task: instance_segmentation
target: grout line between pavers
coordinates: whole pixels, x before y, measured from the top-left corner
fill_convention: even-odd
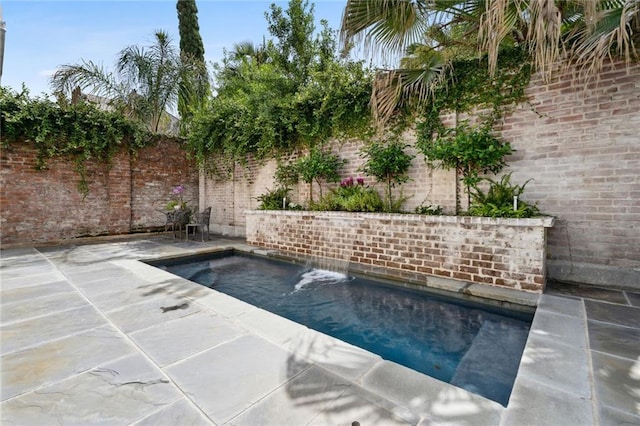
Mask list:
[[[584,299],[581,299],[581,305],[584,322],[585,346],[588,370],[591,398],[592,416],[595,425],[599,425],[600,423],[599,419],[598,400],[596,389],[594,370],[593,364],[592,353],[589,336],[589,329],[588,325],[589,321],[585,303],[584,304]]]

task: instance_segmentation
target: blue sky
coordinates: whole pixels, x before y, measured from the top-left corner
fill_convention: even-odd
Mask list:
[[[112,70],[117,53],[126,46],[135,44],[143,46],[151,44],[154,30],[163,29],[171,35],[176,46],[179,42],[176,0],[115,1],[95,0],[65,1],[0,0],[3,19],[7,26],[2,85],[18,90],[24,82],[33,96],[50,92],[48,79],[59,65],[79,63],[81,59],[95,61]],[[224,48],[231,49],[234,43],[246,40],[261,42],[263,35],[268,36],[267,25],[264,15],[273,1],[259,0],[197,0],[200,31],[205,47],[206,60],[216,62],[222,58]],[[338,30],[343,10],[346,0],[315,0],[315,20],[327,19],[333,29]],[[274,1],[286,10],[287,2]]]

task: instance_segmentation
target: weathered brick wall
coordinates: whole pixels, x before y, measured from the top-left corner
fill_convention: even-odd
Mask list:
[[[176,198],[171,192],[175,186],[182,184],[185,188],[182,199],[187,202],[187,206],[195,210],[199,208],[199,176],[198,169],[194,161],[188,157],[182,148],[180,140],[168,139],[159,139],[155,143],[140,150],[131,160],[131,181],[131,227],[132,231],[143,230],[150,227],[164,224],[164,215],[157,210],[163,210],[167,203]]]
[[[521,184],[530,179],[523,196],[523,200],[537,203],[541,211],[558,218],[549,233],[548,264],[549,276],[557,279],[607,285],[640,286],[640,63],[626,70],[624,64],[614,64],[605,69],[596,81],[587,83],[574,79],[567,73],[548,83],[534,76],[527,91],[528,100],[506,116],[499,132],[517,151],[508,158],[507,172],[513,172],[512,182]],[[409,197],[404,207],[409,212],[421,203],[442,205],[448,213],[454,210],[456,189],[455,175],[452,171],[432,170],[426,167],[422,156],[418,153],[411,170],[411,181],[401,186],[402,194]],[[363,161],[359,154],[361,144],[349,141],[333,149],[349,161],[342,173],[343,177],[360,175],[357,170]],[[250,195],[237,193],[248,189],[234,184],[226,189],[236,191],[235,197],[257,197],[266,187],[273,188],[273,179],[266,177],[267,173],[252,172],[263,177],[264,184],[249,188]],[[244,209],[237,208],[224,219],[236,225],[236,235],[244,235]],[[302,201],[308,198],[305,184],[297,192]],[[404,139],[411,144],[416,140],[409,132]],[[450,123],[452,116],[445,116],[444,121]],[[213,204],[217,202],[214,194],[210,194]],[[462,194],[463,208],[466,197]]]
[[[0,161],[0,242],[3,246],[41,242],[50,242],[86,236],[119,234],[148,229],[164,225],[164,219],[160,211],[172,197],[171,190],[174,185],[182,183],[186,186],[185,200],[192,206],[198,206],[198,172],[193,162],[188,160],[176,141],[161,141],[138,152],[138,156],[132,157],[126,152],[121,152],[113,157],[110,168],[100,163],[90,162],[86,164],[88,172],[89,192],[85,198],[78,190],[79,176],[72,161],[61,159],[53,159],[48,162],[48,170],[35,170],[37,151],[31,143],[16,142],[3,149]]]
[[[325,212],[248,211],[246,215],[247,242],[257,246],[317,258],[328,258],[385,269],[389,274],[404,278],[414,278],[417,274],[425,277],[433,275],[462,281],[541,293],[545,284],[546,230],[552,224],[553,218],[527,219],[503,219],[445,216],[436,216]]]
[[[534,178],[526,187],[526,198],[537,203],[543,212],[559,217],[549,235],[549,274],[555,278],[566,280],[611,285],[634,285],[640,288],[640,64],[627,70],[620,65],[609,67],[599,77],[599,81],[586,83],[565,76],[545,84],[539,79],[533,80],[527,92],[530,102],[505,117],[502,134],[505,139],[510,140],[517,151],[507,160],[516,181],[521,182]]]

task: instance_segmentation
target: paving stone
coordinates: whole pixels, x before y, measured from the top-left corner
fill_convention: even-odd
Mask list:
[[[287,383],[251,407],[239,416],[232,419],[230,423],[234,425],[278,424],[287,425],[300,425],[307,424],[327,407],[329,403],[339,398],[351,385],[343,379],[317,367],[311,368]]]
[[[565,297],[544,294],[541,295],[537,309],[540,310],[547,311],[558,314],[566,315],[580,318],[584,318],[585,313],[582,300],[577,299],[573,299]]]
[[[402,425],[412,425],[417,424],[419,419],[401,407],[396,406],[390,409],[386,409],[375,404],[359,395],[359,389],[355,388],[349,388],[336,399],[330,401],[322,412],[309,423],[309,426],[344,425],[352,425],[356,422],[361,425],[383,425],[387,426]],[[419,423],[424,426],[437,424],[435,422]]]
[[[4,265],[5,263],[15,259],[27,258],[33,256],[40,256],[40,253],[34,248],[20,247],[22,248],[3,249],[0,253],[0,265]]]
[[[631,359],[640,359],[640,329],[637,329],[594,321],[588,321],[588,328],[590,344],[591,349],[597,351]]]
[[[133,352],[133,347],[125,341],[115,329],[107,326],[101,328],[89,330],[66,338],[48,342],[38,346],[3,356],[0,361],[0,367],[2,378],[2,400],[36,389],[95,367],[106,362],[119,358]]]
[[[206,416],[192,405],[184,398],[135,423],[134,426],[209,426],[214,425]]]
[[[499,423],[501,414],[504,409],[500,404],[425,375],[421,375],[410,369],[388,361],[384,361],[379,363],[362,378],[361,382],[367,389],[380,395],[401,406],[406,408],[430,421],[434,421],[438,424],[473,425],[495,425]]]
[[[592,352],[592,359],[595,383],[596,393],[599,402],[604,405],[635,415],[640,415],[639,407],[640,399],[640,366],[637,360],[630,360],[616,357],[596,352]]]
[[[90,281],[74,281],[74,284],[84,295],[93,300],[96,296],[108,293],[132,289],[141,286],[149,284],[151,282],[132,274],[126,274],[118,277],[102,277],[98,279]]]
[[[640,307],[640,293],[638,293],[626,291],[625,294],[631,305],[636,307]]]
[[[374,365],[381,361],[381,357],[358,347],[308,328],[306,332],[286,342],[284,346],[299,357],[324,368],[350,380],[355,380],[359,378]]]
[[[39,252],[56,265],[64,265],[70,267],[85,267],[102,261],[103,258],[92,253],[81,247],[71,246],[62,247],[58,246],[52,247],[43,247],[38,249]]]
[[[62,423],[66,425],[127,424],[157,410],[159,406],[167,405],[178,399],[180,394],[177,388],[156,368],[140,355],[135,354],[110,363],[104,364],[80,375],[24,395],[2,404],[2,412],[3,422],[27,425],[42,425]]]
[[[3,304],[0,313],[0,323],[4,325],[11,322],[22,321],[39,316],[46,315],[83,306],[88,305],[87,301],[74,291],[74,292],[59,293],[44,297],[40,297],[32,300],[28,303],[18,302]]]
[[[264,340],[254,336],[243,336],[230,342],[221,345],[176,364],[170,366],[164,369],[180,388],[216,423],[223,423],[236,416],[282,385],[310,367],[307,363],[301,362],[288,352]]]
[[[16,277],[10,279],[0,276],[0,281],[2,285],[2,290],[4,291],[12,289],[27,287],[61,281],[65,281],[66,279],[64,275],[58,271],[57,272]]]
[[[190,315],[197,312],[201,311],[201,308],[188,299],[182,297],[165,296],[163,297],[155,297],[145,302],[131,305],[105,312],[105,315],[117,326],[126,333],[133,332],[168,321]]]
[[[65,280],[61,280],[35,285],[6,289],[3,288],[0,292],[0,304],[3,305],[18,302],[30,302],[37,298],[63,293],[72,292],[77,291]]]
[[[0,347],[3,355],[77,333],[86,330],[98,327],[106,324],[106,321],[90,304],[82,307],[22,321],[0,327]]]
[[[590,398],[591,392],[589,379],[588,358],[584,345],[576,347],[561,340],[556,336],[547,336],[530,334],[528,341],[523,354],[518,373],[518,377],[524,377],[557,389],[577,395],[584,398]]]
[[[607,406],[599,405],[598,414],[599,414],[600,426],[635,426],[640,425],[640,408],[636,411],[637,416],[617,410]]]
[[[586,348],[585,322],[582,318],[574,317],[570,317],[553,313],[548,311],[541,310],[536,312],[530,330],[530,336],[532,335],[554,339],[558,341],[577,348]]]
[[[612,303],[627,304],[626,299],[620,290],[605,289],[593,286],[585,285],[562,283],[551,281],[550,280],[545,291],[549,294],[558,295],[563,295],[603,301],[607,301]]]
[[[131,339],[138,345],[155,361],[162,367],[176,362],[189,356],[225,342],[246,333],[246,331],[223,318],[210,313],[200,312],[189,316],[170,321],[130,334]],[[168,346],[167,342],[172,342]]]
[[[129,271],[110,262],[96,262],[80,266],[74,265],[60,265],[59,268],[71,282],[79,282],[79,283],[92,281],[106,277],[117,278],[129,274]]]
[[[49,263],[48,260],[34,249],[29,249],[19,250],[17,249],[14,254],[9,253],[5,250],[0,251],[0,276],[3,276],[4,271],[8,271],[14,268],[22,268],[22,267],[40,264]],[[21,252],[26,253],[22,255],[18,254]]]
[[[200,290],[201,286],[194,287],[194,284],[181,280],[175,279],[163,282],[157,282],[151,283],[147,282],[141,283],[137,283],[134,281],[129,281],[130,276],[119,278],[120,284],[115,285],[116,287],[108,292],[100,292],[90,296],[91,301],[99,308],[106,311],[146,301],[154,298],[163,297],[177,297],[184,299],[184,295],[195,294]]]
[[[260,335],[268,340],[278,343],[283,343],[303,334],[309,329],[305,326],[285,318],[262,309],[254,309],[235,317],[233,320],[247,329]]]
[[[197,303],[218,314],[228,318],[231,318],[248,312],[257,309],[256,307],[240,300],[214,290],[209,289],[209,294],[198,299]]]
[[[3,281],[6,280],[18,278],[25,278],[33,275],[54,274],[58,271],[51,263],[45,260],[40,259],[24,264],[18,267],[3,267],[0,271],[1,276]]]
[[[121,259],[113,261],[114,264],[126,270],[127,272],[139,277],[144,278],[150,282],[156,282],[165,281],[177,278],[177,276],[157,267],[145,263],[141,261],[128,259]]]
[[[632,327],[640,328],[640,308],[636,307],[616,305],[612,304],[586,300],[585,304],[588,320],[594,320]]]
[[[519,376],[516,381],[508,407],[505,411],[501,424],[503,426],[521,425],[534,426],[547,426],[551,425],[576,426],[594,425],[591,403],[589,399],[581,398],[574,394],[561,391],[556,388],[552,388],[538,382]]]

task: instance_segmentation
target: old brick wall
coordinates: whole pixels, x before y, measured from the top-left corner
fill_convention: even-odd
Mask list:
[[[640,64],[626,70],[622,64],[608,67],[599,77],[599,81],[586,82],[563,76],[546,84],[538,78],[532,82],[527,92],[530,102],[505,117],[501,135],[511,142],[517,151],[507,160],[517,183],[532,179],[525,192],[527,200],[537,202],[542,211],[559,218],[549,233],[549,273],[554,279],[610,285],[640,286]]]
[[[177,141],[164,140],[143,149],[135,157],[124,151],[115,155],[109,167],[101,163],[90,162],[86,164],[88,172],[89,192],[84,198],[77,188],[80,178],[72,161],[61,159],[49,160],[47,170],[35,170],[37,151],[32,144],[25,142],[16,142],[3,149],[0,159],[0,242],[3,246],[56,241],[88,236],[120,234],[156,228],[164,224],[164,218],[160,212],[172,197],[171,190],[174,185],[182,183],[186,186],[185,198],[191,206],[198,206],[198,173],[195,164],[189,160]]]
[[[255,211],[247,213],[247,243],[258,246],[313,258],[327,258],[384,269],[386,274],[412,280],[417,276],[435,276],[470,282],[539,293],[544,289],[545,273],[546,227],[550,227],[553,219],[501,219],[469,217],[327,212]]]
[[[596,81],[584,82],[565,74],[548,83],[534,76],[527,91],[527,101],[505,116],[499,132],[517,151],[508,158],[507,172],[513,172],[512,182],[521,184],[530,179],[523,196],[524,200],[537,203],[541,211],[557,218],[554,227],[549,232],[548,275],[556,279],[607,285],[640,286],[640,64],[634,64],[627,70],[623,64],[614,64],[605,69]],[[457,187],[453,171],[432,170],[425,166],[423,157],[418,153],[411,170],[411,180],[395,191],[395,196],[406,195],[405,210],[410,211],[422,203],[442,205],[447,212],[453,212]],[[228,227],[232,222],[235,235],[244,235],[244,209],[256,205],[255,198],[273,185],[274,162],[264,166],[250,163],[248,174],[260,177],[260,184],[242,185],[236,182],[206,193],[210,203],[225,205],[225,216],[220,216],[219,227]],[[361,175],[358,169],[364,160],[359,156],[361,143],[340,141],[334,150],[349,161],[342,171],[342,177]],[[295,194],[302,202],[309,198],[307,185],[299,185]],[[232,196],[228,191],[234,191],[233,200],[250,200],[234,207],[224,200]],[[415,137],[408,132],[404,139],[410,144],[415,143]],[[444,116],[445,122],[451,122],[451,116]],[[462,193],[463,208],[466,196]]]
[[[187,157],[185,150],[181,146],[181,141],[177,139],[158,139],[155,143],[147,146],[138,152],[131,160],[131,231],[145,230],[150,227],[164,224],[164,215],[157,210],[163,210],[167,203],[175,198],[172,191],[175,186],[182,184],[185,188],[183,199],[192,210],[199,210],[199,177],[198,168],[193,160]]]

